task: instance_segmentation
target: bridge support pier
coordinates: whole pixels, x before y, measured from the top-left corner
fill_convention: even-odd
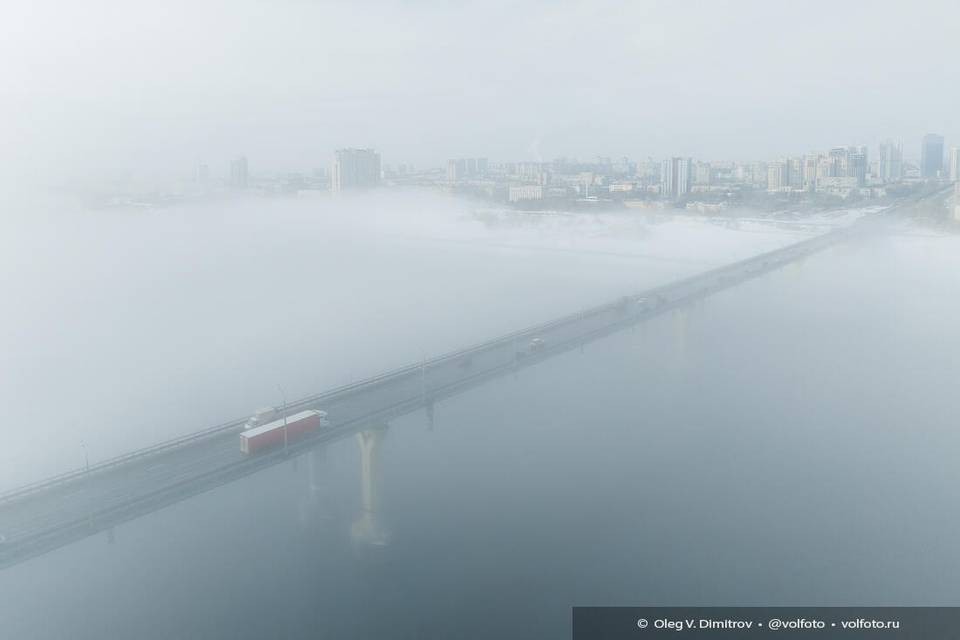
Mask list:
[[[426,405],[425,410],[428,423],[427,427],[429,431],[433,431],[435,427],[435,406],[433,402],[430,402]]]
[[[389,534],[380,521],[378,514],[379,482],[379,450],[387,431],[387,423],[382,423],[357,433],[356,437],[360,451],[361,473],[361,515],[353,524],[351,530],[352,539],[357,544],[368,546],[386,546],[389,541]]]

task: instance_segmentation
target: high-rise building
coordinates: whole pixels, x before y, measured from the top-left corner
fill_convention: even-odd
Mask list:
[[[692,179],[692,160],[688,158],[674,157],[663,160],[661,174],[661,195],[665,197],[678,198],[685,196],[690,190]]]
[[[357,189],[373,188],[379,185],[381,177],[381,156],[372,149],[362,149],[348,148],[335,150],[335,160],[332,167],[331,182],[332,191],[336,193]]]
[[[804,159],[801,157],[788,158],[788,179],[789,187],[794,190],[799,190],[803,189]]]
[[[488,162],[486,158],[467,158],[465,159],[453,159],[448,161],[447,168],[447,178],[448,182],[454,182],[464,179],[475,179],[484,177],[486,175]]]
[[[861,186],[865,184],[869,165],[868,149],[864,144],[855,146],[835,147],[830,150],[828,164],[818,169],[818,178],[856,178],[857,184]]]
[[[950,151],[949,160],[949,179],[954,182],[960,181],[960,147],[952,147]],[[960,205],[959,201],[957,205]]]
[[[834,158],[829,154],[821,154],[818,159],[816,177],[817,181],[834,176]]]
[[[660,183],[661,167],[661,163],[656,161],[651,158],[646,159],[648,160],[640,161],[637,167],[637,176],[642,184],[650,186]]]
[[[767,191],[772,192],[780,191],[788,186],[789,174],[789,164],[782,160],[769,163],[767,167]]]
[[[821,154],[814,153],[804,156],[803,165],[802,188],[807,191],[815,191],[816,183],[821,158]]]
[[[934,178],[939,176],[943,169],[943,144],[944,140],[942,136],[935,134],[928,134],[923,137],[921,149],[921,176],[927,178]]]
[[[847,153],[846,164],[847,168],[845,176],[856,178],[858,186],[862,186],[865,184],[868,164],[868,155],[866,146],[854,146],[848,148]]]
[[[230,167],[230,182],[233,187],[240,188],[245,188],[248,184],[249,179],[248,166],[248,162],[246,156],[241,156],[232,161]]]
[[[448,160],[446,175],[448,182],[453,183],[463,178],[466,170],[465,161],[461,159],[457,160]]]
[[[701,185],[709,185],[712,181],[712,168],[709,162],[696,162],[694,165],[693,183]]]
[[[880,144],[878,160],[878,177],[885,182],[891,182],[896,181],[903,177],[903,160],[902,143],[886,140]]]
[[[848,151],[847,147],[835,147],[830,150],[829,156],[830,162],[829,175],[823,177],[846,177],[848,167],[847,162]]]

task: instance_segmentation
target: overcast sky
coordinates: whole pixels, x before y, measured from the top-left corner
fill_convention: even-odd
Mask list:
[[[382,150],[385,162],[440,165],[447,157],[479,155],[498,161],[557,157],[690,155],[705,159],[764,159],[847,143],[874,144],[883,137],[903,138],[908,156],[918,156],[920,136],[929,131],[945,134],[948,145],[960,143],[960,5],[956,2],[679,2],[395,2],[48,2],[6,2],[0,21],[0,133],[5,172],[24,167],[55,175],[125,167],[188,173],[201,160],[222,175],[231,156],[247,154],[253,171],[296,170],[328,165],[333,147],[372,146]]]

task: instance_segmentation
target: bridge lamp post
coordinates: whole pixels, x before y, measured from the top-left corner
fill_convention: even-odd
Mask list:
[[[85,461],[85,470],[88,474],[90,469],[88,450],[85,443],[82,439],[80,442],[81,447],[83,448]]]

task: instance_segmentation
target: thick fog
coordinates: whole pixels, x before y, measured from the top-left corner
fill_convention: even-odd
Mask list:
[[[955,512],[960,394],[960,137],[956,2],[631,2],[484,2],[458,6],[432,2],[14,2],[0,15],[0,638],[511,638],[566,638],[574,605],[950,605],[960,600],[960,521]],[[96,463],[458,350],[565,316],[575,317],[310,406],[310,437],[276,421],[258,430],[254,421],[104,470]],[[714,269],[791,246],[735,272]],[[16,488],[70,472],[70,479],[19,493]],[[695,286],[649,291],[702,273]],[[610,302],[601,313],[571,315]]]

